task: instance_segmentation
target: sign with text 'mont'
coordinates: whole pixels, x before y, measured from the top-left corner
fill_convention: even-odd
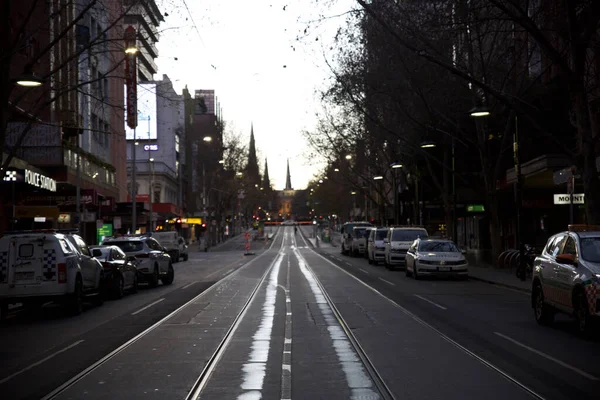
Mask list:
[[[570,196],[569,194],[554,194],[554,204],[557,205],[564,205],[569,204],[571,203]],[[584,200],[585,194],[581,193],[579,194],[573,194],[573,204],[584,204]]]

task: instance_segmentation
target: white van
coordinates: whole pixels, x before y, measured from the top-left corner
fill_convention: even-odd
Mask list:
[[[157,240],[159,244],[167,249],[167,253],[171,256],[172,262],[178,262],[182,255],[186,260],[187,255],[184,253],[178,232],[174,231],[164,231],[160,232],[152,232],[149,236]],[[182,242],[185,244],[185,241]]]
[[[393,227],[389,228],[386,238],[384,240],[385,247],[384,254],[384,261],[386,268],[393,269],[395,265],[406,267],[406,257],[409,247],[418,239],[428,239],[429,235],[426,229],[422,227],[412,226],[405,227]]]
[[[89,251],[80,236],[59,233],[55,230],[7,232],[0,240],[0,316],[5,317],[9,304],[22,303],[26,305],[39,305],[45,302],[59,300],[64,301],[72,314],[80,314],[83,309],[83,297],[91,296],[96,304],[103,303],[102,283],[103,269],[99,261],[83,252]],[[72,244],[71,240],[82,244],[83,251]]]

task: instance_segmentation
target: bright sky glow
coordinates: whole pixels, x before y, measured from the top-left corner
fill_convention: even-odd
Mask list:
[[[348,11],[354,5],[351,0],[335,1],[332,8],[329,2],[318,2],[316,6],[313,0],[291,2],[282,0],[263,1],[231,0],[156,0],[160,10],[169,14],[159,28],[162,32],[158,45],[158,80],[166,73],[173,82],[176,91],[180,94],[185,84],[193,95],[195,89],[215,89],[217,98],[221,105],[225,121],[248,141],[251,123],[253,123],[261,171],[267,156],[271,183],[279,190],[285,186],[286,159],[289,158],[293,186],[297,189],[304,188],[313,176],[323,165],[322,160],[308,159],[308,145],[300,131],[312,129],[316,120],[314,116],[320,105],[314,94],[316,89],[323,87],[330,74],[324,62],[323,48],[329,49],[332,37],[339,25],[344,23],[344,17],[330,18],[324,23],[312,23],[305,38],[297,42],[296,37],[303,34],[310,22],[318,19],[319,7],[327,7],[326,15],[331,16]]]

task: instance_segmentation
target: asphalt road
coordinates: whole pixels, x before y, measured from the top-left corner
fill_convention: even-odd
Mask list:
[[[88,305],[84,313],[75,317],[66,316],[62,308],[50,304],[34,315],[18,312],[0,325],[0,393],[12,399],[39,399],[72,377],[126,342],[242,266],[251,259],[244,255],[243,237],[239,236],[205,252],[191,252],[188,261],[175,263],[175,279],[172,285],[153,288],[141,286],[138,294],[128,294],[123,299],[106,301],[100,308]],[[264,250],[265,243],[253,243],[253,251],[259,254]]]
[[[80,317],[68,318],[51,308],[36,316],[18,315],[0,327],[0,392],[12,398],[41,398],[52,392],[52,398],[69,399],[195,398],[208,399],[313,399],[317,398],[506,399],[597,399],[600,392],[600,366],[595,359],[600,341],[586,341],[576,336],[570,319],[560,319],[553,328],[540,327],[534,321],[528,295],[476,281],[430,280],[416,281],[398,272],[339,254],[339,247],[314,248],[291,228],[280,228],[271,242],[253,242],[254,256],[243,256],[244,245],[240,237],[207,253],[193,253],[188,262],[176,264],[176,279],[173,286],[142,290],[137,294],[88,310]]]

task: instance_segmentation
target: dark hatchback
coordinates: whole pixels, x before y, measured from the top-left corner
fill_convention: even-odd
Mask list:
[[[136,266],[134,265],[135,257],[126,255],[119,247],[112,245],[104,245],[100,246],[90,246],[93,257],[100,261],[104,269],[104,280],[106,293],[114,298],[122,298],[126,290],[133,293],[137,292],[138,286],[138,274]]]

